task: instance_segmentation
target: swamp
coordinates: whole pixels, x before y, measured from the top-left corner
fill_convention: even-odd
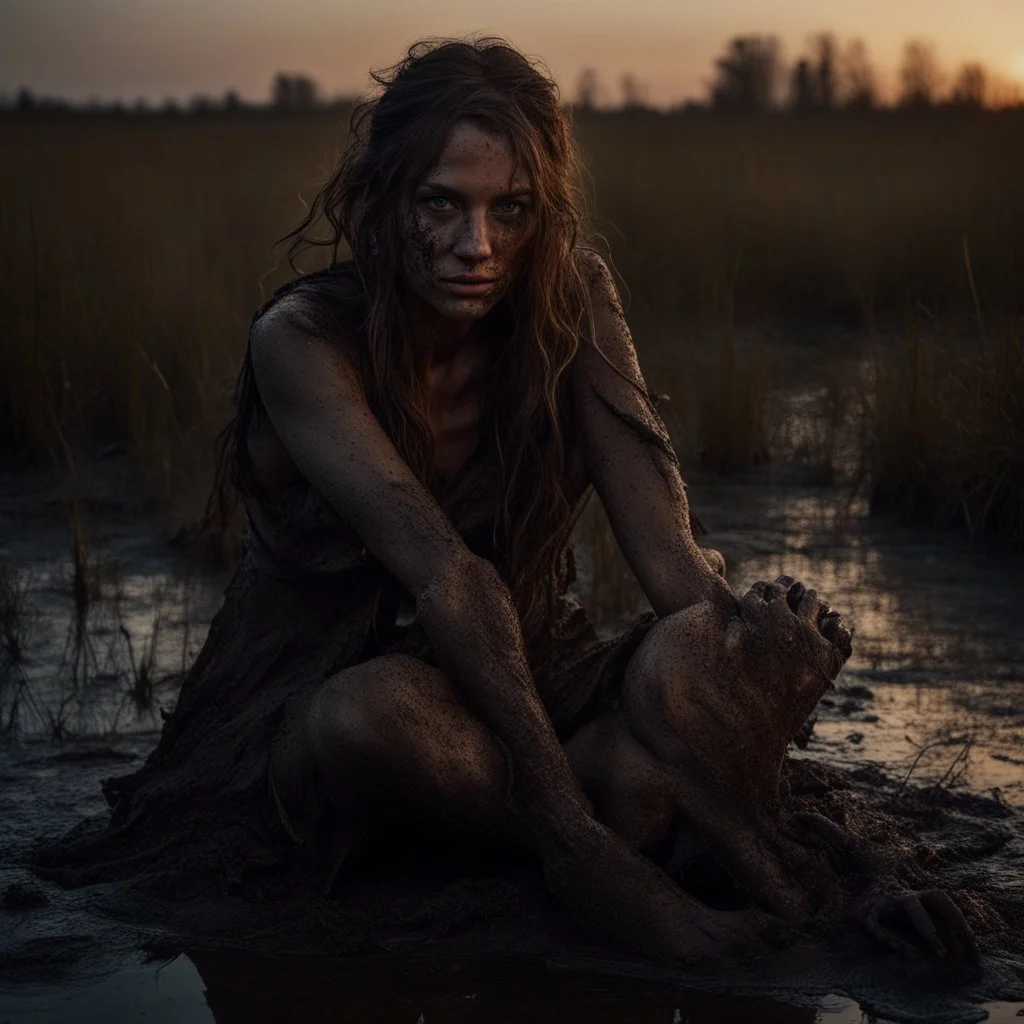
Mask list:
[[[100,781],[145,759],[200,647],[241,544],[240,517],[221,532],[200,529],[213,475],[213,442],[230,415],[231,390],[254,308],[292,274],[272,246],[298,219],[343,144],[348,110],[336,108],[289,115],[255,111],[173,114],[4,113],[0,118],[0,262],[0,804],[0,1020],[272,1020],[713,1022],[1012,1021],[1024,1013],[1022,961],[986,962],[992,984],[954,986],[917,964],[872,973],[840,961],[819,972],[785,956],[771,969],[685,975],[586,953],[544,950],[507,965],[462,950],[443,971],[430,959],[422,922],[376,955],[335,959],[179,948],[98,912],[89,891],[65,892],[34,879],[23,866],[33,844],[103,810]],[[575,124],[593,182],[596,227],[613,258],[642,366],[671,432],[706,543],[723,552],[734,592],[784,573],[814,583],[854,628],[853,653],[790,758],[845,773],[858,792],[917,816],[928,835],[964,849],[964,867],[1024,901],[1024,212],[1024,111],[937,110],[750,115],[580,111]],[[644,609],[644,600],[593,497],[576,529],[577,595],[608,636]]]

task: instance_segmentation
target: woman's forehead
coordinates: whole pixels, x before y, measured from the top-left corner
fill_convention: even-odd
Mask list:
[[[468,119],[455,123],[438,161],[424,176],[424,182],[432,182],[458,188],[458,183],[471,184],[479,188],[489,186],[495,192],[519,191],[530,188],[530,178],[525,168],[517,165],[512,147],[504,133],[488,129]]]

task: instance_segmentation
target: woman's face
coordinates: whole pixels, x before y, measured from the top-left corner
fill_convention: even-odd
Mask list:
[[[533,221],[531,183],[523,171],[517,169],[505,136],[491,132],[470,121],[461,121],[456,124],[436,166],[429,171],[415,189],[407,222],[402,271],[404,280],[416,296],[445,317],[458,322],[482,318],[509,289],[519,271]]]

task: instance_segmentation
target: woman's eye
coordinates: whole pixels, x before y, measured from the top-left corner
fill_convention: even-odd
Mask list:
[[[506,200],[497,204],[496,208],[496,212],[507,215],[512,214],[517,214],[523,209],[524,205],[521,201],[515,200]]]
[[[449,209],[451,205],[450,200],[446,197],[438,195],[434,196],[425,197],[424,201],[430,209],[437,211],[443,211]]]

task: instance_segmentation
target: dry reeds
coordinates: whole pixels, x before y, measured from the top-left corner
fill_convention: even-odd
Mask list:
[[[1024,550],[1024,324],[1020,320],[984,330],[932,324],[914,326],[906,342],[880,350],[876,357],[871,462],[872,506],[875,511],[894,513],[904,521],[942,527],[962,526],[971,538],[995,538],[1018,550]]]
[[[923,302],[939,315],[974,305],[961,257],[964,237],[969,241],[976,279],[987,311],[1019,312],[1024,265],[1024,193],[1016,183],[1024,177],[1024,111],[972,113],[938,112],[929,117],[895,112],[814,117],[770,117],[597,115],[581,118],[578,134],[591,159],[598,208],[618,266],[633,293],[632,317],[671,326],[704,318],[716,324],[791,315],[803,318],[844,317],[864,324],[900,314],[908,299]]]
[[[716,470],[742,468],[765,458],[772,434],[771,354],[765,346],[736,343],[733,331],[783,316],[848,318],[869,327],[920,301],[940,317],[982,304],[988,313],[1018,314],[1024,266],[1024,117],[1009,111],[752,118],[655,114],[583,115],[577,128],[595,183],[598,220],[629,290],[629,314],[653,388],[670,392],[681,449]],[[0,298],[0,438],[20,455],[67,460],[61,438],[73,438],[75,451],[112,443],[130,450],[179,524],[196,520],[210,482],[212,439],[229,414],[230,392],[252,311],[271,288],[290,276],[285,267],[264,278],[273,264],[272,243],[296,222],[343,141],[345,112],[334,110],[299,116],[130,117],[67,115],[0,118]],[[980,400],[960,430],[964,452],[985,448],[993,474],[979,478],[971,461],[960,484],[959,507],[973,529],[1017,516],[1003,496],[1021,485],[990,450],[996,443]],[[913,469],[922,428],[898,430],[879,396],[878,503]],[[917,386],[945,388],[963,353],[943,344],[923,363],[892,373],[916,375]],[[978,397],[1000,359],[1011,359],[1011,342],[988,339],[990,369],[979,369]],[[964,275],[963,240],[969,243],[972,277]],[[929,399],[922,397],[913,408],[928,417]]]
[[[125,445],[147,472],[154,490],[188,520],[201,508],[210,479],[210,441],[228,416],[230,392],[252,312],[261,299],[261,279],[272,267],[271,245],[301,213],[298,195],[322,179],[339,139],[337,112],[300,120],[196,119],[81,117],[0,120],[0,144],[6,156],[0,171],[0,276],[5,312],[0,331],[0,431],[16,452],[66,461],[62,441]],[[291,275],[284,271],[267,279],[267,288]]]

